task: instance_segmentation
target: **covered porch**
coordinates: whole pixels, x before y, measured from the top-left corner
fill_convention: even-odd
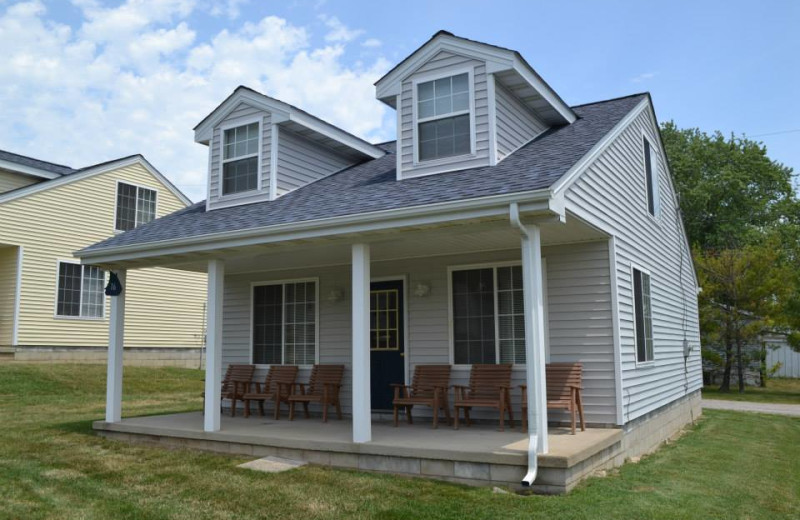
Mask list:
[[[188,253],[178,249],[158,255],[129,255],[103,264],[118,274],[124,287],[127,270],[156,265],[208,273],[208,307],[205,414],[121,419],[122,355],[124,342],[125,292],[112,298],[106,420],[95,425],[105,435],[138,435],[180,446],[181,440],[221,443],[258,454],[255,448],[304,450],[306,459],[334,460],[335,456],[315,453],[350,453],[360,458],[348,467],[371,469],[361,456],[416,458],[421,462],[397,462],[422,470],[422,460],[443,460],[461,464],[494,464],[506,466],[503,479],[479,478],[475,481],[534,484],[542,491],[566,491],[573,481],[610,460],[621,436],[619,414],[612,310],[610,239],[579,219],[532,215],[523,219],[516,204],[510,205],[507,215],[358,232],[327,238],[302,237],[271,241],[266,240]],[[428,410],[415,408],[416,425],[394,428],[373,414],[388,409],[379,395],[393,383],[410,384],[416,364],[452,364],[451,384],[468,384],[471,363],[513,362],[511,396],[517,429],[496,432],[497,411],[473,415],[484,423],[456,432],[444,425],[431,431]],[[271,363],[299,365],[298,381],[306,382],[313,364],[341,364],[346,367],[341,393],[345,419],[322,424],[319,418],[275,421],[263,418],[233,419],[221,414],[220,383],[227,364],[256,364],[256,381],[262,381]],[[573,437],[557,428],[568,420],[562,412],[546,413],[544,366],[549,361],[581,362],[584,366],[584,401],[590,429]],[[398,291],[396,333],[396,371],[392,376],[376,370],[376,325],[371,315],[377,283],[397,282]],[[258,328],[258,287],[279,286],[282,294],[281,341],[275,351]],[[488,277],[477,286],[488,295],[490,311],[460,311],[454,288],[455,272],[481,271]],[[504,329],[499,316],[501,277],[507,270],[516,285],[505,288],[518,300],[511,325]],[[527,384],[529,433],[519,431],[521,384]],[[287,322],[287,308],[304,303],[305,319]],[[298,322],[314,333],[288,346],[287,335],[297,335]],[[551,484],[537,469],[539,464],[562,472]],[[287,303],[285,295],[302,285],[305,297]],[[466,340],[455,322],[467,316]],[[474,333],[472,324],[483,318],[485,331]],[[454,473],[443,477],[469,480],[467,476]],[[217,452],[235,449],[216,444]]]
[[[450,428],[431,429],[429,423],[420,422],[395,428],[388,419],[373,419],[371,426],[372,440],[366,443],[353,443],[351,421],[332,421],[323,425],[318,418],[276,421],[269,417],[239,417],[222,416],[220,431],[209,432],[204,429],[202,412],[157,416],[125,418],[118,422],[96,421],[93,426],[100,434],[109,438],[174,448],[186,448],[254,457],[275,456],[327,466],[432,478],[473,485],[499,485],[517,488],[528,470],[528,435],[517,429],[498,432],[495,425],[477,424],[454,433]],[[586,476],[614,465],[615,458],[621,457],[622,430],[612,428],[591,428],[572,436],[567,427],[550,428],[548,439],[549,452],[538,456],[539,472],[534,489],[537,493],[565,493]]]

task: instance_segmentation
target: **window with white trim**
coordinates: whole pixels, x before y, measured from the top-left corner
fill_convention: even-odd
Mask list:
[[[419,161],[423,161],[467,154],[471,153],[469,73],[464,73],[417,84],[417,140]]]
[[[223,130],[222,168],[222,195],[226,195],[255,190],[258,186],[259,140],[259,123],[255,122],[250,124]]]
[[[454,270],[451,272],[454,363],[459,364],[490,363],[525,363],[525,339],[524,304],[521,266],[509,266]]]
[[[317,329],[317,290],[315,281],[300,281],[253,286],[253,328],[252,363],[257,364],[286,364],[309,365],[316,363]]]
[[[117,200],[115,230],[120,231],[127,231],[149,222],[155,219],[157,194],[156,190],[121,182],[117,182]]]
[[[56,315],[66,317],[102,318],[104,314],[104,294],[105,272],[97,267],[68,262],[58,262],[58,277]]]
[[[637,362],[642,363],[654,360],[653,336],[652,315],[652,306],[650,290],[650,275],[633,267],[632,271],[634,302],[635,328],[636,335],[635,338]]]
[[[660,208],[659,193],[658,170],[658,157],[655,150],[646,137],[643,137],[643,148],[645,168],[646,191],[648,212],[653,216],[657,216]]]

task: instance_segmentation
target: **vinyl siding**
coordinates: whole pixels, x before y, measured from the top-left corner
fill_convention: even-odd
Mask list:
[[[18,343],[23,346],[106,346],[108,341],[109,298],[106,298],[106,319],[55,318],[56,286],[58,260],[71,260],[73,252],[105,238],[113,234],[116,199],[116,181],[123,181],[157,190],[157,216],[162,216],[182,208],[184,204],[142,166],[133,165],[45,190],[0,204],[0,243],[24,245],[24,254]],[[128,274],[125,346],[142,346],[195,347],[201,345],[205,294],[205,275],[159,268],[133,271]]]
[[[17,277],[18,247],[0,246],[0,347],[7,347],[12,345],[15,299]]]
[[[8,171],[0,170],[0,193],[2,193],[23,187],[33,184],[41,180],[31,176],[23,175]]]
[[[281,195],[314,181],[336,172],[352,164],[352,161],[326,148],[284,128],[280,128],[278,135],[278,159],[277,192]]]
[[[499,162],[518,148],[526,143],[542,132],[547,129],[547,125],[517,98],[498,83],[495,88],[496,110],[496,128],[497,158]]]
[[[213,129],[213,137],[209,152],[210,156],[209,167],[209,205],[210,209],[251,202],[269,200],[270,172],[271,126],[271,114],[241,102],[238,107],[233,111]],[[261,117],[261,159],[260,164],[261,190],[228,196],[221,196],[221,166],[222,155],[221,151],[222,133],[221,127],[240,122],[245,125],[247,121],[251,121],[255,117]]]
[[[612,424],[615,419],[613,338],[612,334],[608,253],[605,241],[545,248],[551,359],[555,361],[582,361],[585,366],[585,398],[587,419],[594,423]],[[351,408],[351,320],[350,265],[317,269],[228,275],[225,281],[223,320],[223,363],[250,363],[251,283],[314,277],[319,279],[320,302],[318,332],[320,339],[319,359],[321,363],[344,363],[347,367],[342,393],[344,408],[348,413]],[[407,359],[412,373],[414,364],[451,363],[448,267],[489,262],[519,261],[520,251],[514,250],[487,253],[372,263],[373,278],[407,275],[408,337]],[[513,373],[513,404],[518,419],[520,394],[518,386],[525,381],[525,366],[516,366]],[[451,384],[467,384],[469,377],[469,366],[454,368]],[[422,282],[430,286],[430,294],[424,298],[408,295],[408,288]],[[325,297],[334,289],[344,290],[344,301],[331,302]],[[301,369],[299,380],[306,381],[310,371]],[[565,417],[551,412],[551,417],[558,419]]]
[[[684,333],[690,344],[700,345],[696,288],[692,262],[684,243],[683,231],[678,219],[674,194],[660,149],[658,165],[658,186],[661,204],[660,214],[656,219],[650,216],[647,209],[642,134],[657,147],[657,130],[649,110],[645,109],[586,170],[566,192],[567,208],[615,237],[616,262],[621,356],[623,418],[625,423],[702,387],[702,377],[699,347],[694,349],[685,368],[683,353]],[[650,271],[653,321],[654,362],[644,365],[636,365],[631,265]]]
[[[460,169],[488,165],[489,157],[489,129],[487,75],[485,62],[451,53],[443,50],[403,81],[401,99],[398,117],[400,118],[400,134],[402,138],[401,153],[402,175],[411,176],[456,168]],[[420,74],[427,74],[451,67],[465,67],[473,68],[473,83],[475,114],[475,153],[473,157],[459,157],[449,161],[443,161],[445,165],[414,165],[413,154],[413,145],[416,135],[413,119],[413,79]],[[446,76],[447,72],[443,71],[441,75]]]

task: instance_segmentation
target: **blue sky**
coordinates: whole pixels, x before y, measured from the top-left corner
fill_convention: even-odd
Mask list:
[[[370,140],[394,138],[393,113],[374,100],[373,81],[441,28],[458,35],[518,50],[569,104],[578,104],[650,90],[660,121],[674,119],[679,126],[745,134],[764,141],[772,157],[800,171],[800,106],[795,95],[800,81],[800,2],[675,1],[671,2],[474,2],[468,1],[406,2],[385,7],[380,2],[188,0],[101,2],[93,1],[0,2],[0,93],[0,109],[9,123],[0,130],[0,148],[80,167],[130,153],[142,153],[195,200],[204,198],[205,148],[193,142],[192,126],[239,84],[245,84],[301,107]]]

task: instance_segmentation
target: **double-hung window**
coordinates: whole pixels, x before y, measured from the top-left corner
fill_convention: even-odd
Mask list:
[[[454,363],[459,364],[490,363],[525,363],[525,341],[524,304],[521,266],[504,266],[455,270],[451,272]]]
[[[257,285],[253,287],[253,319],[252,362],[256,364],[286,364],[309,365],[316,363],[317,333],[317,281],[294,281],[273,284]]]
[[[654,358],[653,337],[652,314],[651,292],[650,275],[633,267],[632,272],[634,303],[635,327],[636,336],[635,337],[637,362],[642,363],[651,362]]]
[[[223,130],[222,169],[222,196],[254,190],[258,188],[259,145],[259,122],[249,124]]]
[[[438,159],[471,153],[470,97],[469,74],[465,72],[452,76],[419,83],[416,85],[417,119],[417,148],[419,161]]]
[[[657,154],[646,137],[643,140],[643,148],[645,168],[646,191],[648,212],[653,216],[657,216],[660,210],[658,172],[658,158]]]
[[[118,231],[127,231],[154,220],[156,212],[156,206],[157,194],[156,190],[121,182],[117,182],[117,197],[115,229]]]
[[[58,262],[58,280],[56,314],[63,317],[102,318],[104,314],[104,290],[105,272],[98,267],[66,262]]]

